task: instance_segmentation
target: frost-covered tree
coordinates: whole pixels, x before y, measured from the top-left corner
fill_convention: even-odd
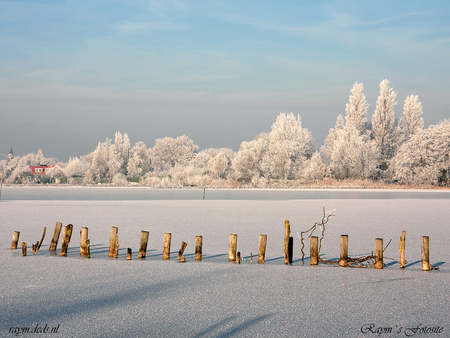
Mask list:
[[[233,160],[232,166],[234,171],[234,176],[236,180],[250,182],[254,179],[257,180],[261,175],[261,163],[264,155],[268,148],[269,140],[269,135],[266,133],[261,133],[254,140],[249,142],[245,141],[241,143],[240,148]]]
[[[450,159],[450,120],[446,120],[436,125],[431,126],[425,130],[421,130],[414,134],[404,143],[400,147],[396,155],[391,161],[391,170],[396,180],[409,184],[436,184],[449,185]]]
[[[329,173],[334,177],[338,179],[347,178],[358,178],[365,179],[371,177],[375,173],[378,157],[378,153],[376,145],[374,141],[370,139],[369,133],[365,133],[361,134],[359,130],[352,125],[343,124],[343,117],[339,115],[336,122],[335,128],[331,128],[322,148],[321,149]]]
[[[215,155],[209,159],[208,164],[208,170],[213,178],[218,179],[226,179],[230,177],[231,173],[231,167],[232,161],[234,157],[234,153],[233,150],[226,148],[218,149]]]
[[[388,146],[391,140],[395,120],[394,117],[394,107],[396,104],[396,94],[390,86],[390,82],[386,79],[380,83],[380,94],[377,99],[375,111],[372,117],[372,127],[373,137],[380,151],[380,160],[385,161],[388,157]]]
[[[292,179],[296,177],[303,162],[311,157],[317,148],[311,133],[307,128],[303,128],[300,116],[295,117],[293,113],[287,114],[281,112],[278,116],[269,134],[267,151],[263,155],[261,163],[261,169],[265,177],[269,179]]]
[[[424,126],[424,122],[422,116],[421,116],[423,112],[422,103],[418,101],[418,95],[409,95],[405,100],[403,111],[406,128],[406,133],[408,138],[422,130]]]
[[[349,103],[347,103],[345,111],[346,111],[346,125],[350,128],[354,128],[361,134],[364,130],[364,125],[367,120],[366,116],[369,105],[363,92],[364,87],[362,83],[355,82],[351,90],[351,94],[349,98]]]
[[[69,160],[69,161],[64,170],[66,176],[69,177],[83,177],[89,169],[89,163],[88,163],[81,159],[77,157],[72,158],[72,156]]]
[[[193,160],[198,150],[198,147],[188,136],[184,135],[175,139],[168,137],[161,139],[157,139],[154,146],[151,151],[151,158],[156,172],[163,172],[173,167],[177,164],[184,166],[187,166],[191,160]]]
[[[129,157],[127,165],[127,172],[128,178],[132,181],[139,181],[141,177],[142,177],[148,172],[152,170],[151,161],[149,155],[149,151],[148,151],[144,142],[140,141],[135,144],[129,151]]]

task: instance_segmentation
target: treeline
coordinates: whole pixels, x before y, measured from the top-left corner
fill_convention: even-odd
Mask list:
[[[141,141],[131,146],[128,135],[117,131],[114,141],[110,139],[100,142],[93,152],[82,157],[70,158],[69,163],[60,163],[55,159],[44,157],[40,149],[38,153],[1,161],[0,166],[4,171],[3,182],[11,184],[49,183],[56,181],[75,185],[107,183],[122,186],[133,184],[153,187],[212,186],[220,187],[227,186],[274,187],[307,185],[325,180],[359,180],[412,185],[432,185],[449,186],[450,154],[450,120],[445,120],[424,130],[422,105],[417,96],[408,96],[404,101],[402,118],[394,119],[396,95],[387,79],[380,82],[380,92],[371,121],[367,121],[368,105],[361,83],[355,83],[345,109],[345,116],[338,115],[335,127],[330,129],[322,147],[317,146],[310,131],[302,126],[301,117],[283,113],[279,114],[270,132],[257,135],[254,140],[242,142],[238,153],[226,148],[216,149],[210,148],[201,151],[190,138],[184,135],[177,138],[157,139],[153,148],[149,148]],[[31,174],[29,166],[43,164],[50,165],[57,164],[59,168],[41,176]]]

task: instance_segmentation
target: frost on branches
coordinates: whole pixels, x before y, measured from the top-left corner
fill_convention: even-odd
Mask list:
[[[450,120],[446,120],[438,124],[418,132],[410,137],[410,139],[400,146],[398,152],[391,162],[392,170],[394,174],[394,179],[407,184],[437,184],[449,186],[450,154]]]
[[[450,122],[446,121],[424,130],[423,109],[417,95],[410,95],[404,100],[403,117],[396,121],[394,114],[396,95],[387,79],[380,82],[380,91],[371,123],[367,121],[368,106],[362,83],[355,82],[351,88],[348,102],[345,107],[345,116],[338,115],[334,128],[330,129],[322,147],[318,151],[311,132],[303,127],[300,115],[282,113],[277,116],[269,133],[261,133],[252,140],[242,142],[237,152],[226,148],[209,148],[199,151],[199,147],[186,135],[156,139],[154,146],[149,149],[141,140],[132,147],[128,135],[117,131],[113,140],[107,138],[104,142],[99,142],[95,150],[89,154],[79,157],[71,157],[68,163],[60,163],[55,159],[45,158],[41,149],[37,153],[0,161],[3,182],[7,184],[21,184],[52,183],[51,175],[65,175],[65,181],[70,184],[88,184],[139,185],[157,187],[207,186],[222,187],[248,186],[257,187],[290,187],[306,185],[327,178],[338,180],[379,180],[390,183],[449,185]],[[38,164],[58,164],[59,170],[39,177],[32,174],[29,167]]]
[[[391,143],[393,129],[395,120],[394,117],[394,107],[397,103],[395,100],[397,95],[390,86],[390,82],[386,79],[380,83],[380,94],[377,99],[375,111],[372,117],[372,129],[374,140],[379,148],[381,161],[388,159],[388,148],[390,141]]]

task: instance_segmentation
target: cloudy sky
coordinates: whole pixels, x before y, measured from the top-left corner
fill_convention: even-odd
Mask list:
[[[0,0],[0,153],[7,154],[12,145],[16,157],[43,149],[45,156],[67,161],[70,156],[84,155],[94,150],[98,142],[113,137],[116,131],[127,132],[133,144],[143,140],[151,148],[156,138],[175,137],[186,134],[202,149],[227,147],[237,151],[241,142],[252,140],[258,133],[269,131],[279,112],[299,114],[320,146],[339,113],[343,114],[354,81],[364,83],[365,93],[370,104],[368,118],[373,114],[381,80],[388,78],[397,94],[396,117],[401,117],[405,97],[415,93],[423,104],[425,125],[435,124],[450,117],[450,2],[445,1],[210,1],[72,0]]]

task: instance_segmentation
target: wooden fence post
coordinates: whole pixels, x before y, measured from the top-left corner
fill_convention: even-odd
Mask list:
[[[165,233],[164,236],[163,253],[163,260],[169,260],[170,258],[170,253],[171,237],[171,233]]]
[[[20,233],[19,231],[14,231],[13,234],[12,238],[12,242],[11,249],[13,250],[17,249],[17,244],[19,239]]]
[[[24,242],[22,242],[22,256],[26,256],[27,254],[27,244]]]
[[[127,260],[132,260],[132,249],[128,247],[127,250]]]
[[[429,236],[422,236],[422,271],[427,271],[431,270],[431,266],[429,262]]]
[[[236,260],[237,241],[237,234],[230,234],[229,241],[229,262],[235,262]]]
[[[86,241],[86,253],[85,257],[88,258],[90,258],[90,241],[88,238]]]
[[[177,260],[181,260],[181,258],[183,255],[185,249],[187,245],[187,243],[183,241],[182,242],[181,247],[178,253],[178,255]]]
[[[142,230],[141,233],[139,251],[138,258],[141,259],[145,259],[146,255],[147,246],[149,234],[149,231],[146,231]]]
[[[312,236],[310,239],[310,265],[318,265],[318,237],[316,236]]]
[[[71,237],[73,229],[73,225],[71,224],[68,225],[63,227],[62,238],[62,245],[61,249],[60,256],[66,256],[68,247]]]
[[[289,258],[288,260],[289,264],[292,264],[293,260],[293,237],[291,237],[289,238],[288,253],[288,258]]]
[[[201,261],[202,259],[202,236],[196,236],[195,239],[195,260],[197,261]]]
[[[55,251],[56,249],[59,238],[62,225],[62,223],[60,222],[56,222],[56,223],[53,236],[50,244],[49,251]]]
[[[262,233],[259,237],[259,241],[258,260],[258,264],[264,264],[265,262],[265,256],[267,240],[267,235],[263,234]],[[251,264],[252,262],[252,254],[251,256]]]
[[[290,232],[290,227],[289,220],[285,220],[285,229],[284,246],[283,244],[284,252],[284,262],[285,264],[289,264],[289,241],[291,230]]]
[[[239,252],[237,252],[237,258],[236,263],[239,264],[241,263],[241,253]]]
[[[383,269],[383,239],[381,238],[376,238],[375,241],[375,269]]]
[[[85,256],[87,253],[87,248],[88,232],[88,228],[86,227],[82,227],[80,230],[80,256]]]
[[[118,256],[118,227],[113,226],[111,227],[110,238],[109,252],[108,256],[110,257],[117,258]]]
[[[405,251],[406,235],[406,231],[402,231],[402,236],[400,237],[399,250],[399,259],[400,267],[401,269],[405,268],[406,261],[405,256]]]
[[[348,235],[341,235],[340,240],[340,258],[339,265],[342,266],[347,266],[348,260]]]

